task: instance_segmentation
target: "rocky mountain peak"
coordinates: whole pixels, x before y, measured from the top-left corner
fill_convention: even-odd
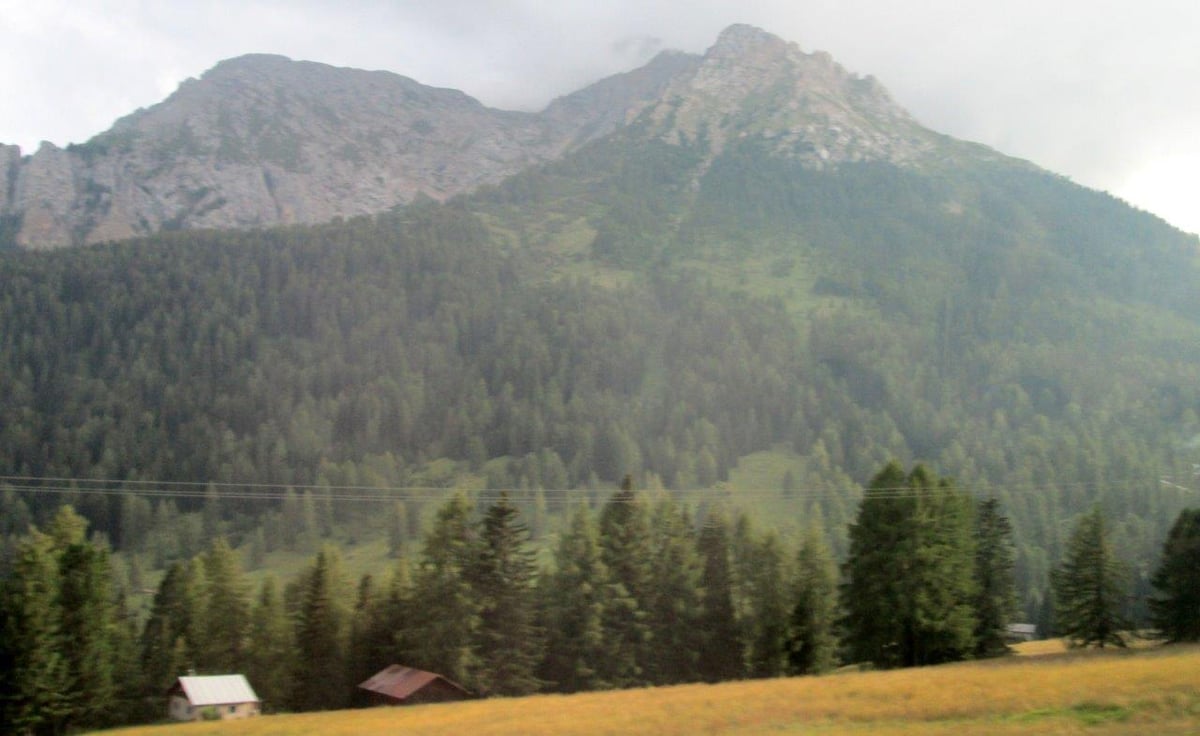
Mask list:
[[[781,38],[762,29],[748,24],[734,24],[721,31],[715,42],[704,56],[711,58],[720,57],[742,57],[754,53],[785,53],[789,44]]]
[[[554,101],[540,114],[492,110],[460,91],[430,87],[391,72],[345,69],[263,53],[223,60],[198,79],[188,79],[163,102],[130,114],[87,143],[62,149],[47,145],[25,158],[14,148],[0,151],[8,185],[0,194],[0,245],[40,248],[127,238],[164,229],[257,227],[290,223],[312,223],[386,210],[422,195],[440,200],[504,178],[623,128],[677,144],[703,143],[710,161],[728,146],[744,141],[766,146],[771,153],[822,168],[850,161],[883,160],[905,165],[919,160],[935,146],[935,136],[917,125],[875,80],[850,74],[823,52],[805,53],[796,45],[748,24],[728,27],[703,55],[664,51],[643,67],[610,77]]]
[[[934,148],[932,135],[914,122],[875,79],[851,74],[824,52],[806,53],[798,46],[753,26],[738,24],[725,29],[691,74],[678,76],[649,115],[654,133],[672,142],[707,141],[714,156],[736,141],[759,141],[776,155],[797,159],[818,169],[844,162],[882,160],[905,165],[919,159]]]

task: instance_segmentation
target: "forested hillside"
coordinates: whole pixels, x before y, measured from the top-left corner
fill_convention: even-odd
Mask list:
[[[685,490],[727,485],[741,457],[772,451],[783,469],[763,487],[747,489],[741,504],[799,524],[818,508],[833,531],[851,519],[861,483],[890,458],[925,461],[980,496],[996,494],[1015,521],[1019,582],[1032,617],[1071,516],[1100,500],[1112,512],[1126,556],[1149,561],[1183,503],[1200,430],[1200,295],[1195,291],[1196,241],[1110,198],[1017,163],[976,161],[918,171],[865,163],[823,173],[772,158],[749,143],[712,158],[702,143],[682,147],[638,139],[634,131],[465,199],[307,229],[163,234],[152,239],[45,254],[7,254],[0,263],[1,467],[13,487],[53,486],[20,478],[101,479],[114,492],[123,480],[276,486],[349,487],[454,486],[470,476],[487,488],[564,490],[602,487],[633,471],[649,485]],[[72,500],[121,548],[120,497],[86,494]],[[242,498],[222,511],[245,524],[278,502]],[[24,496],[41,520],[62,498],[43,492]],[[351,520],[347,504],[333,507],[339,525]]]

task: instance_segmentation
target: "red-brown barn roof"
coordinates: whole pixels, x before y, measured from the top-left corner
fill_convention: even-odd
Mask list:
[[[460,691],[463,697],[468,697],[467,691],[459,685],[437,674],[399,665],[391,665],[358,685],[358,687],[402,702],[433,683],[438,683],[443,689],[448,685],[450,689]]]

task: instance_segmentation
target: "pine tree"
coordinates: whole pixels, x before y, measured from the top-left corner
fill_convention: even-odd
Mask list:
[[[751,571],[748,588],[749,596],[749,617],[744,627],[746,631],[748,675],[752,677],[778,677],[785,673],[788,665],[790,617],[792,605],[788,592],[792,587],[789,567],[781,544],[775,532],[770,532],[754,541],[750,555]]]
[[[601,558],[609,574],[609,589],[606,593],[605,632],[609,645],[609,655],[599,664],[603,667],[601,678],[612,687],[629,687],[648,684],[647,669],[654,655],[646,607],[652,593],[651,552],[648,514],[644,502],[633,489],[631,477],[626,475],[620,490],[612,496],[601,511],[599,522]]]
[[[59,552],[59,606],[61,613],[60,642],[70,675],[69,686],[72,705],[70,720],[73,725],[87,727],[113,725],[111,718],[115,709],[117,694],[117,684],[114,679],[117,654],[115,650],[116,624],[110,567],[107,552],[86,542],[75,542]]]
[[[852,658],[885,667],[926,665],[966,658],[973,650],[974,550],[970,499],[918,464],[907,476],[894,461],[876,475],[865,493],[856,522],[850,528],[850,547],[841,597],[846,614],[842,620]]]
[[[484,695],[521,695],[534,692],[541,684],[534,674],[542,653],[542,634],[535,624],[534,576],[535,567],[527,528],[518,521],[518,512],[505,494],[486,511],[481,525],[477,557],[469,572],[469,581],[479,605],[479,627],[476,633],[476,651],[479,663],[476,687]]]
[[[734,608],[728,521],[723,513],[714,509],[707,516],[698,535],[698,547],[703,564],[701,583],[703,594],[699,628],[704,634],[699,651],[697,667],[699,677],[706,682],[717,682],[737,678],[743,673],[743,648]]]
[[[900,666],[904,664],[900,650],[900,642],[903,636],[903,613],[912,607],[906,600],[902,584],[905,575],[911,574],[915,559],[913,522],[916,506],[916,498],[908,494],[908,481],[901,466],[890,462],[872,480],[863,497],[857,519],[849,528],[850,545],[841,597],[845,613],[842,621],[851,661],[868,661],[880,666]]]
[[[1153,624],[1163,638],[1170,642],[1200,642],[1200,509],[1186,509],[1179,514],[1165,541],[1161,561],[1152,579],[1157,592],[1149,601]]]
[[[58,571],[52,538],[34,530],[17,545],[10,573],[0,584],[0,721],[17,733],[25,732],[38,733],[58,732],[71,712],[70,669],[63,651],[60,610],[58,606]]]
[[[923,470],[919,465],[910,475],[916,487],[927,489],[918,497],[918,566],[911,591],[915,615],[914,640],[911,652],[912,664],[923,665],[962,660],[971,656],[974,650],[976,583],[974,577],[975,562],[974,507],[972,499],[965,493],[955,489],[948,479],[938,479],[930,472],[926,480],[920,477]]]
[[[389,513],[387,523],[389,556],[393,558],[399,558],[404,556],[409,524],[406,505],[404,501],[394,501],[389,507]]]
[[[332,545],[323,545],[302,579],[296,627],[296,658],[292,681],[291,704],[296,710],[325,710],[343,707],[348,703],[349,690],[345,689],[349,612],[346,600],[348,585],[342,570],[340,554]]]
[[[388,653],[380,650],[377,634],[382,623],[383,605],[371,575],[367,573],[360,578],[350,623],[349,646],[347,661],[347,684],[352,687],[369,677],[388,663],[380,658]]]
[[[250,608],[246,586],[237,553],[231,549],[223,537],[216,537],[202,558],[204,605],[206,623],[203,636],[204,643],[197,657],[199,669],[211,672],[235,672],[241,668],[247,644]]]
[[[475,526],[471,522],[471,508],[465,497],[457,494],[441,508],[425,540],[423,553],[415,574],[413,596],[421,604],[413,610],[409,628],[404,634],[413,644],[414,666],[438,673],[469,688],[473,688],[477,662],[475,646],[479,620],[479,604],[471,589],[466,572],[474,562],[477,547]]]
[[[540,676],[559,692],[572,692],[601,689],[613,686],[604,679],[605,663],[610,655],[604,626],[606,607],[612,603],[607,594],[609,587],[608,571],[602,560],[597,527],[586,505],[581,505],[571,517],[568,529],[561,535],[555,555],[556,568],[553,573],[543,577],[544,583],[541,587],[547,641]]]
[[[652,569],[651,597],[647,602],[647,619],[656,654],[647,677],[655,684],[670,684],[696,680],[696,662],[702,636],[699,621],[701,606],[700,578],[702,570],[694,532],[687,513],[668,497],[655,505],[652,516],[652,559],[656,561]]]
[[[790,618],[788,670],[791,674],[819,674],[832,668],[836,661],[837,638],[835,631],[838,610],[837,567],[820,528],[814,525],[806,532],[797,555],[795,591],[795,601]]]
[[[277,580],[269,575],[262,583],[250,616],[249,639],[246,654],[246,674],[263,704],[264,711],[278,710],[284,707],[290,694],[290,676],[293,671],[296,654],[291,623],[286,612]]]
[[[975,656],[980,657],[992,657],[1007,654],[1010,650],[1006,642],[1006,628],[1017,606],[1014,573],[1014,557],[1011,525],[1001,510],[998,499],[990,498],[978,506],[975,523],[976,554],[975,562],[976,597],[974,605],[976,617],[975,636]]]
[[[178,677],[196,666],[195,653],[201,641],[197,612],[200,608],[198,585],[190,565],[177,561],[169,567],[156,592],[150,613],[141,635],[141,660],[144,690],[148,696],[164,692]]]
[[[1054,570],[1052,580],[1055,591],[1057,629],[1071,647],[1094,646],[1102,648],[1109,644],[1124,648],[1125,643],[1122,632],[1130,627],[1120,612],[1125,602],[1127,587],[1127,572],[1116,557],[1109,539],[1103,513],[1098,505],[1079,520],[1069,540],[1063,562]]]

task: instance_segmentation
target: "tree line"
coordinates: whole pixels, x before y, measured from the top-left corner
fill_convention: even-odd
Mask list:
[[[415,559],[399,558],[392,570],[351,581],[336,546],[326,543],[298,576],[283,585],[272,575],[251,591],[238,553],[217,536],[202,553],[167,568],[144,622],[129,611],[125,591],[114,585],[109,552],[103,542],[87,540],[87,521],[64,505],[43,531],[33,527],[18,541],[0,591],[0,705],[4,723],[21,733],[51,733],[162,718],[163,692],[180,674],[244,672],[271,711],[345,708],[363,704],[354,685],[395,662],[436,672],[483,696],[576,691],[822,673],[843,662],[899,667],[1003,655],[1015,605],[1011,527],[996,499],[978,501],[920,465],[908,472],[891,462],[869,484],[850,531],[850,552],[839,570],[819,524],[813,523],[795,550],[719,505],[689,510],[666,495],[634,491],[630,478],[598,509],[578,502],[542,563],[518,509],[506,496],[484,507],[457,493],[440,508]],[[1097,508],[1080,519],[1065,558],[1055,573],[1060,629],[1076,644],[1122,643],[1121,599],[1128,594]],[[1195,603],[1200,555],[1200,509],[1181,514],[1163,549],[1152,606],[1154,625],[1171,641],[1200,639]]]

